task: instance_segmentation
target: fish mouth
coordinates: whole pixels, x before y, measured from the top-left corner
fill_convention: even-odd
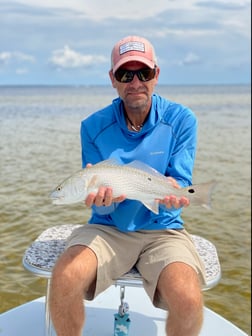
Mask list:
[[[53,204],[57,204],[64,199],[64,196],[55,195],[53,191],[52,193],[49,194],[49,198],[51,199]]]
[[[59,200],[57,199],[53,199],[52,202],[52,204],[56,204],[55,205],[59,204]]]
[[[51,197],[52,203],[53,204],[61,204],[63,199],[65,198],[62,197]]]

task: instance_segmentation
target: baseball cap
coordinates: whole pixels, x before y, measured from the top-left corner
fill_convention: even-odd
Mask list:
[[[142,37],[136,36],[127,36],[116,43],[112,50],[111,57],[111,68],[113,73],[124,64],[131,61],[138,61],[144,64],[153,69],[157,63],[154,47],[152,45],[148,40]]]

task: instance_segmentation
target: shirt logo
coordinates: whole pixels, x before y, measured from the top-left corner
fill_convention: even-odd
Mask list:
[[[154,152],[150,152],[150,155],[159,155],[164,154],[164,151],[156,151]]]

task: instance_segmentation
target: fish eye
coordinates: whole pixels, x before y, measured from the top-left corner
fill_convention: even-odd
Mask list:
[[[61,185],[60,187],[59,185],[57,188],[57,191],[61,191],[62,189]]]
[[[192,188],[191,188],[187,190],[189,191],[187,192],[191,193],[195,193],[195,190]]]

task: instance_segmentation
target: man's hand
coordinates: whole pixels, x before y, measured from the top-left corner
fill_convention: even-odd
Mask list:
[[[116,202],[118,203],[123,201],[127,198],[126,197],[125,195],[122,195],[119,197],[114,198],[113,196],[113,192],[112,188],[103,186],[101,186],[98,190],[98,192],[96,193],[90,193],[87,197],[85,201],[86,206],[91,207],[92,205],[101,206],[109,206],[113,203]],[[87,164],[86,168],[87,167],[88,168],[92,166],[91,164]]]
[[[101,186],[96,194],[94,193],[90,193],[87,197],[85,201],[86,206],[91,207],[92,205],[101,206],[110,206],[112,203],[117,202],[119,202],[118,203],[123,201],[126,199],[125,195],[122,195],[119,197],[114,198],[112,188],[108,187]]]
[[[170,195],[163,198],[165,199],[159,200],[159,203],[164,205],[168,208],[172,208],[173,207],[176,209],[178,209],[182,207],[187,207],[190,203],[189,199],[183,196],[184,197],[178,197],[174,195]],[[174,178],[170,177],[168,177],[168,179],[172,184],[173,187],[179,189],[180,187],[176,180]]]

